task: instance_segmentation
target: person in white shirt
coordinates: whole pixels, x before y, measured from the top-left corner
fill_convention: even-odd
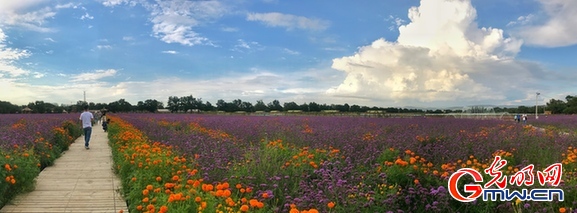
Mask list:
[[[82,127],[84,132],[85,146],[86,149],[89,149],[89,143],[92,130],[92,123],[94,119],[94,117],[92,113],[88,111],[88,106],[84,106],[84,111],[85,112],[81,113],[80,118],[79,118],[82,124]]]

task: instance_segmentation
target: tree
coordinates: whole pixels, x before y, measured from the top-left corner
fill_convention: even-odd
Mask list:
[[[551,99],[546,105],[546,109],[552,113],[553,114],[563,113],[566,107],[567,109],[567,104],[562,100]]]
[[[305,112],[309,112],[310,111],[309,106],[307,103],[304,103],[300,105],[299,108],[301,110]]]
[[[284,109],[285,111],[294,110],[299,110],[299,108],[298,104],[297,104],[294,102],[285,102],[284,105]]]
[[[4,114],[5,113],[16,113],[20,111],[20,109],[17,105],[13,105],[12,103],[4,101],[0,101],[0,113]]]
[[[266,112],[270,111],[266,105],[262,100],[257,100],[256,104],[254,106],[254,110],[257,111],[266,111]]]
[[[252,103],[248,102],[242,102],[241,105],[241,110],[245,111],[246,112],[253,112],[255,111],[254,109],[254,105],[253,107]]]
[[[230,105],[229,103],[228,109],[229,107],[229,112],[233,112],[242,110],[243,107],[242,104],[243,103],[241,99],[235,99]]]
[[[570,95],[566,96],[566,107],[563,111],[563,113],[569,114],[573,114],[577,113],[577,96],[572,96]]]
[[[204,109],[201,110],[205,111],[212,111],[214,110],[214,106],[209,102],[207,101],[205,105],[204,103]]]
[[[275,99],[276,100],[274,100],[270,103],[267,105],[270,110],[273,111],[271,110],[282,111],[283,109],[283,107],[281,106],[279,101]]]
[[[223,99],[219,99],[216,104],[216,106],[217,110],[221,111],[225,111],[226,107],[227,109],[227,104]]]
[[[310,102],[309,104],[309,108],[311,112],[319,112],[321,111],[320,107],[317,103],[313,102]]]
[[[141,100],[138,104],[138,107],[140,111],[156,112],[158,109],[163,107],[163,103],[158,101],[154,99],[147,99],[147,100],[143,102]]]
[[[353,105],[350,107],[350,111],[353,112],[360,112],[360,108],[361,109],[359,105]]]
[[[130,112],[132,109],[132,105],[124,99],[120,99],[120,100],[109,103],[109,107],[111,112]]]
[[[169,112],[177,112],[181,109],[179,109],[180,98],[176,96],[169,96],[167,104],[167,108],[171,111]]]
[[[187,112],[190,110],[199,108],[199,104],[197,100],[191,95],[187,96],[185,96],[180,98],[179,100],[180,100],[179,104],[181,107],[183,111]]]

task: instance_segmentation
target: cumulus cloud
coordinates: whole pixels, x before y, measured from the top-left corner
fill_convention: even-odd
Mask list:
[[[17,77],[22,75],[26,75],[31,72],[23,69],[13,64],[21,59],[29,57],[31,53],[25,50],[16,49],[7,47],[6,42],[7,37],[4,33],[0,27],[0,74],[5,73],[12,77]]]
[[[84,81],[82,82],[90,81],[94,81],[107,77],[115,76],[117,72],[115,69],[109,69],[107,70],[97,70],[93,72],[89,72],[76,75],[71,77],[71,81],[74,82],[79,82]]]
[[[289,30],[295,29],[310,30],[324,30],[328,28],[331,22],[325,20],[314,18],[310,18],[275,12],[269,13],[251,13],[247,14],[247,21],[256,21],[261,22],[268,26],[275,27],[283,27]]]
[[[547,17],[541,17],[547,20],[541,24],[525,26],[519,29],[519,34],[528,44],[547,47],[555,47],[568,46],[577,44],[577,1],[571,0],[538,0],[541,4],[544,12]]]
[[[356,97],[396,103],[397,105],[427,103],[447,104],[465,102],[493,102],[512,98],[533,92],[530,88],[536,84],[534,80],[536,75],[545,75],[543,70],[533,63],[516,61],[514,58],[520,50],[521,40],[504,37],[502,29],[479,27],[476,22],[476,11],[468,0],[422,0],[420,6],[410,8],[408,14],[410,22],[399,27],[399,35],[396,42],[379,39],[366,46],[360,48],[355,55],[333,59],[332,68],[346,73],[346,77],[339,85],[328,90],[327,93],[336,96]]]

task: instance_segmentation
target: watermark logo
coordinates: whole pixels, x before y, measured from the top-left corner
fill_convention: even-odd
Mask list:
[[[462,202],[471,202],[476,200],[482,196],[483,201],[495,201],[498,199],[502,201],[510,201],[516,198],[522,201],[553,201],[556,196],[559,201],[564,201],[564,193],[562,189],[554,188],[540,188],[516,190],[507,189],[508,184],[520,186],[531,186],[535,184],[534,168],[533,164],[527,166],[510,176],[509,178],[500,171],[508,162],[499,156],[496,156],[490,167],[484,170],[485,173],[493,178],[483,185],[479,184],[464,184],[464,192],[469,193],[468,197],[462,194],[458,191],[458,180],[468,174],[472,178],[475,183],[480,183],[484,182],[482,174],[478,171],[470,168],[463,168],[458,170],[450,176],[448,186],[450,195],[455,199]],[[549,166],[542,171],[537,171],[537,180],[541,187],[556,187],[560,184],[562,175],[562,163],[556,163]]]

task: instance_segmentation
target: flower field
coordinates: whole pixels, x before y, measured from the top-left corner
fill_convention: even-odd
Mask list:
[[[69,145],[78,137],[81,135],[81,130],[77,120],[77,115],[63,114],[52,114],[50,115],[0,115],[0,166],[1,164],[0,175],[3,181],[0,181],[0,208],[16,195],[22,192],[33,189],[34,183],[34,179],[40,172],[44,168],[53,164],[55,159],[61,155],[62,151],[67,150]]]
[[[554,131],[571,133],[573,134],[577,134],[577,115],[550,115],[548,116],[541,116],[536,120],[532,116],[531,124],[550,130]]]
[[[387,118],[275,116],[235,116],[162,114],[119,114],[112,117],[109,133],[116,169],[121,177],[125,197],[132,212],[425,212],[577,212],[577,183],[575,179],[577,164],[577,136],[558,134],[552,130],[542,131],[510,121],[437,118]],[[542,171],[551,164],[563,163],[562,183],[556,187],[564,190],[564,201],[543,202],[533,201],[477,201],[466,203],[458,202],[448,194],[448,178],[459,168],[472,168],[482,173],[489,166],[496,155],[509,161],[502,171],[504,175],[512,176],[530,164],[535,165],[535,171]],[[534,186],[508,186],[509,189],[538,188]],[[473,180],[464,179],[459,182],[460,189],[466,183]],[[491,181],[492,176],[484,175],[485,182]]]

